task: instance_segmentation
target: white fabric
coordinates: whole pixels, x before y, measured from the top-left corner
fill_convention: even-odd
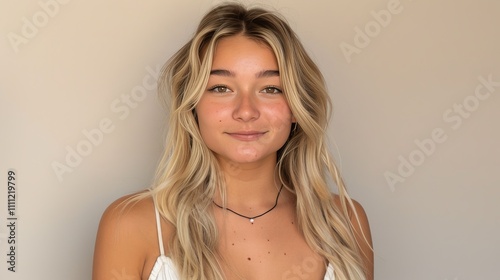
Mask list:
[[[149,280],[178,280],[179,278],[176,269],[172,260],[164,255],[160,255],[157,259],[157,260],[152,270],[150,275]]]
[[[178,280],[179,278],[174,264],[172,260],[165,256],[164,247],[163,243],[159,211],[155,204],[155,210],[157,229],[159,247],[160,251],[160,255],[157,259],[151,272],[150,276],[147,280]]]
[[[178,280],[179,278],[175,267],[173,262],[170,258],[165,256],[164,251],[164,246],[162,240],[162,233],[160,223],[160,216],[158,211],[156,207],[155,207],[157,227],[159,247],[160,249],[160,255],[157,259],[153,268],[150,275],[149,280]],[[333,265],[329,264],[323,280],[335,280]]]

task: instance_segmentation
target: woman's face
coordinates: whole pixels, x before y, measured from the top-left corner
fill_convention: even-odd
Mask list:
[[[201,135],[208,148],[214,152],[218,160],[233,164],[242,164],[253,163],[262,164],[269,163],[276,164],[276,152],[284,145],[290,133],[291,124],[295,121],[283,93],[276,59],[271,49],[266,45],[240,35],[220,39],[214,54],[212,67],[207,87],[196,108]]]

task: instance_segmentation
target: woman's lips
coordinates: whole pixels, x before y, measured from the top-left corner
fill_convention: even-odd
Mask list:
[[[253,131],[239,131],[237,132],[232,132],[226,133],[230,136],[235,139],[242,141],[252,141],[257,140],[265,134],[265,132]]]

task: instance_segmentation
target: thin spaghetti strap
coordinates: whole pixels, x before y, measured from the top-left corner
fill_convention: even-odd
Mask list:
[[[160,254],[162,255],[166,254],[164,252],[164,248],[162,235],[160,219],[160,215],[158,209],[156,205],[156,202],[153,197],[155,210],[156,220],[158,236],[158,241],[160,250]]]

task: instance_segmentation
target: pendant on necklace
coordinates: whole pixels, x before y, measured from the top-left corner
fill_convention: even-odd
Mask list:
[[[252,225],[254,223],[254,219],[252,218],[249,220]]]

